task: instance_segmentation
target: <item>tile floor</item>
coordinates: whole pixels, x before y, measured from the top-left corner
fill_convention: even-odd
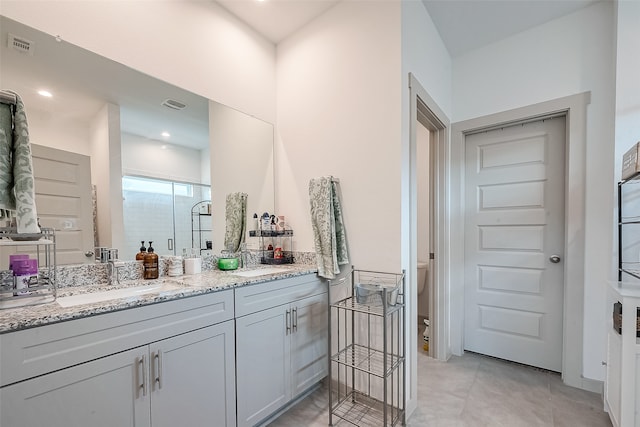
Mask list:
[[[558,374],[467,352],[463,357],[453,357],[447,362],[440,362],[430,358],[420,351],[418,361],[418,407],[408,420],[407,425],[413,427],[485,427],[514,427],[543,426],[566,427],[590,427],[611,426],[608,416],[603,410],[601,395],[565,386]],[[323,427],[328,425],[328,399],[325,387],[319,389],[271,423],[269,427]],[[336,426],[344,427],[352,425],[341,421]]]

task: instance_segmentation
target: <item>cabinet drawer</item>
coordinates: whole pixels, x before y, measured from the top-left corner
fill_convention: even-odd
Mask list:
[[[225,321],[234,318],[233,301],[233,291],[229,289],[223,291],[146,306],[88,317],[0,335],[0,387],[33,377],[143,345],[193,330]]]
[[[235,307],[236,317],[240,317],[246,315],[311,296],[327,292],[327,283],[314,274],[309,274],[301,276],[239,287],[235,289]]]

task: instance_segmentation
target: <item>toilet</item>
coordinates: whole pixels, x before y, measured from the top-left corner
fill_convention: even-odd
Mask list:
[[[421,301],[427,301],[428,295],[420,297],[427,288],[428,274],[428,262],[417,262],[417,283],[418,303],[420,304]],[[423,349],[426,353],[429,351],[429,337],[430,333],[429,328],[429,319],[424,319],[425,328],[423,335]]]

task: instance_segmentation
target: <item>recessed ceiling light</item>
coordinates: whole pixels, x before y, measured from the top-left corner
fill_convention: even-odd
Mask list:
[[[169,138],[170,137],[170,133],[165,131],[161,133],[162,136],[166,138]]]
[[[51,97],[53,96],[52,93],[46,90],[40,90],[39,89],[38,94],[45,97]]]
[[[166,150],[167,148],[167,146],[166,145],[162,145],[161,148],[161,149]]]

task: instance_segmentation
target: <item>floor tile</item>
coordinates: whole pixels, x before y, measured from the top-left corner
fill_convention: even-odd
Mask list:
[[[578,427],[612,427],[608,417],[603,408],[601,395],[563,385],[559,374],[525,366],[473,353],[467,353],[461,357],[453,357],[447,362],[436,361],[423,352],[418,350],[418,406],[406,423],[410,427]],[[325,387],[321,387],[269,425],[277,427],[323,427],[328,425],[328,395]],[[334,419],[335,427],[345,427],[353,425]]]

